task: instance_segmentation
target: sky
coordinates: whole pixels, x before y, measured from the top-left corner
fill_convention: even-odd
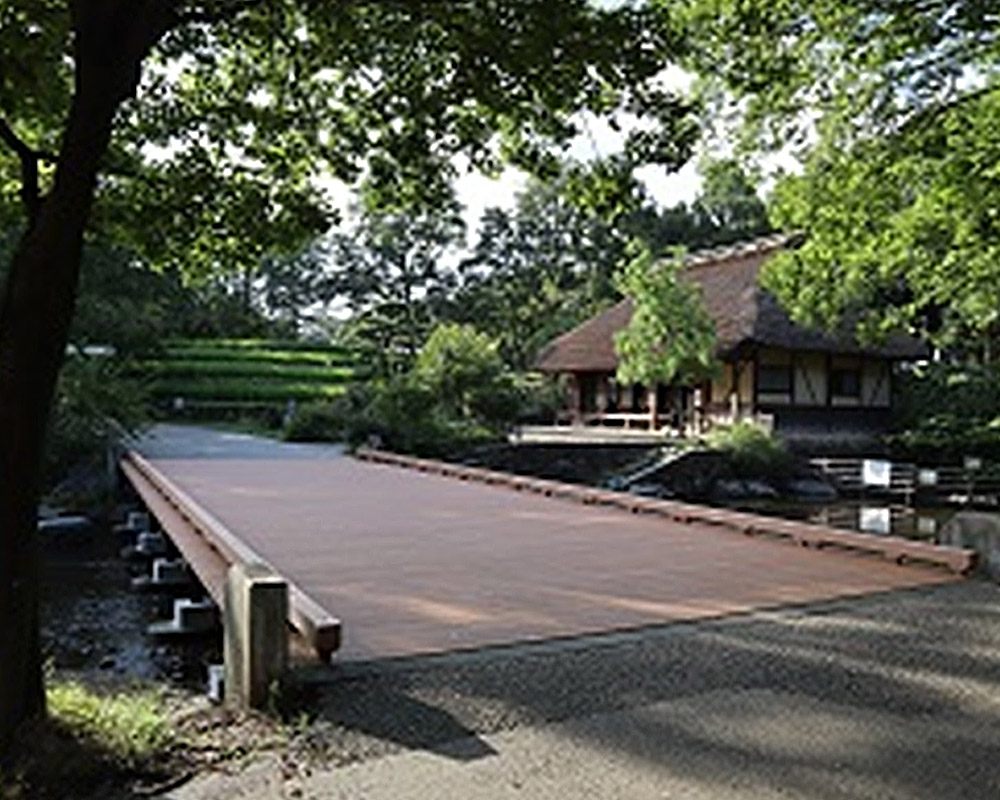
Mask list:
[[[526,179],[523,173],[509,169],[498,179],[492,179],[477,173],[463,174],[455,184],[460,200],[466,208],[466,221],[471,233],[484,208],[491,206],[512,207],[517,193],[524,187]],[[682,201],[689,202],[695,198],[700,187],[700,178],[697,172],[697,155],[678,171],[670,174],[661,166],[648,166],[637,171],[637,176],[645,185],[651,197],[661,206],[672,206]],[[584,122],[586,132],[577,138],[567,155],[583,162],[621,152],[627,130],[617,134],[602,120],[591,117]]]
[[[515,169],[506,169],[499,178],[493,179],[475,171],[469,172],[460,168],[460,175],[455,184],[459,199],[466,208],[465,220],[471,239],[485,208],[492,207],[513,208],[517,193],[525,187],[528,176]],[[622,128],[616,132],[602,119],[590,114],[575,117],[582,132],[571,145],[566,155],[574,160],[587,161],[621,152],[627,135],[638,123],[636,119],[629,120],[626,115],[619,115]],[[637,177],[643,182],[654,201],[665,207],[692,201],[700,189],[700,178],[697,172],[697,154],[677,172],[669,173],[661,166],[648,166],[637,171]],[[660,81],[662,87],[684,93],[690,88],[692,76],[671,65],[663,71]],[[319,180],[346,219],[350,217],[351,192],[341,184]],[[614,5],[621,0],[596,0],[600,5]]]

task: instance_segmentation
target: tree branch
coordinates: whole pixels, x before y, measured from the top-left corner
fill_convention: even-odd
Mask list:
[[[179,25],[192,24],[214,24],[228,20],[261,4],[261,0],[232,0],[222,3],[212,11],[204,7],[176,14],[176,21]]]
[[[958,108],[1000,91],[1000,86],[989,84],[947,101],[918,112],[903,121],[896,133],[901,136],[905,136],[917,133],[927,129],[934,121]]]
[[[20,160],[22,184],[21,195],[29,220],[29,226],[33,225],[39,211],[41,200],[39,185],[38,164],[44,155],[30,147],[21,139],[17,135],[6,120],[0,117],[0,139],[13,150]]]

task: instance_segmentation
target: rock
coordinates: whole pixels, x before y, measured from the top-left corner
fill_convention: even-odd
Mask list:
[[[637,483],[627,487],[630,493],[645,497],[654,497],[658,498],[664,496],[664,488],[658,484],[652,483]]]
[[[780,496],[780,492],[772,485],[762,480],[756,479],[743,481],[747,497],[758,499],[775,499]]]
[[[825,481],[814,478],[799,478],[789,481],[785,486],[787,493],[801,499],[820,501],[829,501],[836,500],[839,495],[835,487]]]
[[[77,545],[88,544],[93,537],[94,527],[90,519],[84,516],[57,516],[40,520],[37,525],[38,532],[45,545]]]
[[[780,495],[777,489],[764,481],[755,479],[748,480],[734,479],[719,479],[715,483],[712,490],[712,497],[717,500],[768,499],[777,499]]]
[[[960,511],[945,523],[938,536],[938,543],[975,549],[979,556],[979,569],[995,581],[1000,582],[1000,514],[970,511]]]

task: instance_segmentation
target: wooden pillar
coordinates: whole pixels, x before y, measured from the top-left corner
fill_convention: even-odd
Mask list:
[[[287,647],[288,587],[285,581],[261,564],[235,564],[229,568],[226,581],[224,609],[224,646],[225,698],[228,705],[238,708],[262,708],[266,706],[286,670],[288,655]]]
[[[572,373],[570,379],[570,403],[571,421],[574,426],[582,423],[582,409],[583,405],[582,390],[582,382],[578,373]]]
[[[603,414],[607,411],[609,390],[608,379],[605,375],[597,375],[596,402],[596,409],[599,414]]]
[[[654,383],[648,390],[648,404],[650,419],[650,430],[656,430],[658,427],[658,411],[657,384]]]

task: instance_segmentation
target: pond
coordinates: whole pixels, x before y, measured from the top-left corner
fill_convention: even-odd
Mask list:
[[[827,502],[812,502],[788,500],[744,500],[727,503],[725,507],[772,516],[804,521],[839,528],[876,534],[901,536],[906,538],[934,541],[946,522],[961,509],[945,505],[929,506],[912,506],[891,502],[890,498],[882,497],[850,498]]]
[[[108,527],[95,525],[70,536],[42,536],[40,628],[44,657],[55,670],[103,675],[112,680],[169,680],[186,685],[199,686],[204,679],[204,662],[220,659],[214,642],[176,643],[156,641],[146,636],[146,627],[150,622],[169,613],[160,599],[131,591],[130,580],[140,569],[119,558],[120,540]]]
[[[974,549],[979,555],[979,573],[994,580],[1000,580],[1000,514],[995,507],[983,511],[967,506],[945,505],[908,505],[882,497],[840,499],[836,501],[817,503],[783,500],[752,500],[727,503],[724,507],[879,535],[890,535]]]

